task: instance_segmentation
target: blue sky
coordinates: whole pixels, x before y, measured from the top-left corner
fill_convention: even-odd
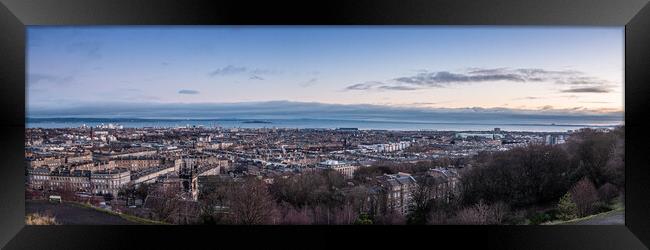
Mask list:
[[[97,106],[155,104],[193,104],[279,101],[358,105],[365,104],[393,107],[436,109],[477,107],[487,109],[508,109],[546,112],[623,112],[623,27],[490,27],[468,26],[394,26],[384,27],[350,26],[286,27],[224,26],[105,26],[65,27],[33,26],[28,28],[27,93],[28,112],[49,112],[53,114],[61,110]]]

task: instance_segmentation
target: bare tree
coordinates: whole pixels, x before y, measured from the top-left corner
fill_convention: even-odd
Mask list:
[[[283,202],[280,206],[279,211],[280,209],[280,219],[279,224],[298,225],[307,225],[313,223],[312,216],[306,207],[300,208],[293,207],[293,206],[286,202]]]
[[[227,198],[230,211],[229,215],[231,222],[238,224],[252,225],[255,224],[272,224],[274,216],[276,212],[275,203],[270,195],[266,185],[262,182],[254,178],[248,178],[242,182],[232,182],[229,186],[229,190]]]
[[[457,214],[456,218],[456,222],[460,224],[498,224],[502,223],[506,216],[510,211],[508,205],[502,202],[498,202],[491,205],[486,204],[482,200],[480,202],[470,207],[463,209]]]
[[[605,183],[605,184],[601,186],[598,190],[599,197],[601,201],[607,202],[610,201],[617,196],[618,196],[619,192],[618,188],[610,183]]]
[[[393,209],[389,208],[388,210],[381,214],[375,215],[374,218],[374,224],[395,225],[405,224],[406,222],[406,218],[404,215]]]
[[[411,202],[409,206],[409,212],[407,218],[407,224],[427,224],[427,217],[433,205],[433,197],[436,190],[436,183],[434,178],[425,176],[425,177],[419,179],[418,183],[411,193]]]
[[[334,224],[353,224],[356,220],[358,218],[358,214],[354,209],[352,204],[348,203],[347,203],[342,206],[342,207],[335,210],[334,211]]]
[[[471,224],[469,225],[478,224],[488,224],[489,210],[488,206],[482,201],[470,207],[460,210],[457,215],[456,220],[459,224]]]
[[[578,216],[582,217],[590,214],[594,209],[595,204],[599,201],[598,193],[594,185],[589,178],[585,177],[572,187],[569,191],[571,194],[572,199],[576,205],[578,210]]]

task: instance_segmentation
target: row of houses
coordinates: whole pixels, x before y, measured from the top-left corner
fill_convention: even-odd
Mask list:
[[[31,188],[38,189],[61,189],[73,191],[78,191],[82,190],[91,192],[95,194],[110,194],[117,196],[120,188],[128,184],[131,180],[131,174],[129,170],[120,168],[115,169],[95,171],[83,170],[78,170],[58,169],[55,171],[50,171],[50,169],[45,167],[41,167],[33,169],[28,169],[28,184]]]

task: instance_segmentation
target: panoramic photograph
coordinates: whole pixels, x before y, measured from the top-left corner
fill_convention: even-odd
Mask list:
[[[26,39],[25,218],[26,225],[140,225],[144,224],[199,225],[625,225],[624,98],[624,27],[464,26],[28,26]]]

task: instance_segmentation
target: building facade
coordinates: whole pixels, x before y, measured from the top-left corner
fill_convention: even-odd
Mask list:
[[[338,172],[343,175],[345,179],[352,179],[354,173],[358,167],[351,164],[339,161],[333,160],[329,160],[319,163],[319,167],[327,169],[331,169]]]
[[[126,169],[118,169],[98,171],[78,170],[71,171],[66,169],[59,169],[52,171],[42,166],[41,168],[29,169],[27,178],[28,186],[35,189],[58,190],[65,190],[90,192],[94,194],[110,194],[117,196],[120,189],[128,184],[131,180],[130,172]]]
[[[396,212],[403,215],[407,214],[410,205],[412,201],[412,193],[416,187],[417,183],[415,179],[409,174],[400,172],[396,174],[385,174],[381,176],[377,176],[377,182],[375,186],[371,188],[370,202],[371,214],[383,214],[391,212]]]

